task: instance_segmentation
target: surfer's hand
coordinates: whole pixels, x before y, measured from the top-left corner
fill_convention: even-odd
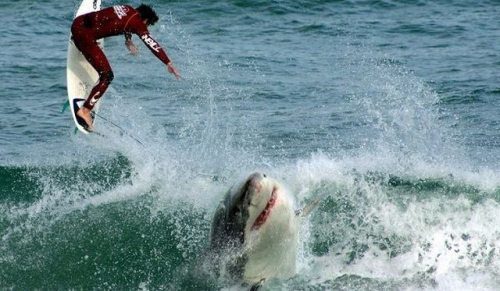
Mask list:
[[[133,43],[131,39],[127,39],[125,42],[125,44],[132,55],[134,55],[134,56],[138,54],[138,50],[134,43]]]
[[[180,75],[178,71],[172,64],[172,62],[169,62],[167,65],[168,72],[174,75],[178,80],[180,79]]]

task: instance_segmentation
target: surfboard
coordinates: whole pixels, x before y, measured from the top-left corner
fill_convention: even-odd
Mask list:
[[[92,66],[87,61],[80,51],[76,47],[73,42],[70,34],[68,46],[67,59],[67,86],[68,100],[74,122],[78,130],[86,134],[90,133],[86,128],[86,124],[84,120],[77,116],[76,113],[83,104],[90,93],[91,90],[98,80],[98,74]],[[83,0],[80,5],[75,15],[75,18],[84,14],[100,10],[101,6],[101,0]],[[94,114],[98,112],[101,103],[98,101],[93,110]],[[103,48],[103,41],[99,40],[99,45]]]

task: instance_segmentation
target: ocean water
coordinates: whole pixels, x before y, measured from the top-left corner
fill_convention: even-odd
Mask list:
[[[294,198],[298,208],[317,197],[323,197],[318,206],[301,225],[296,277],[266,281],[263,290],[500,290],[500,1],[311,1],[151,1],[161,18],[150,32],[166,48],[183,78],[177,82],[135,36],[141,54],[134,58],[127,53],[121,37],[106,39],[105,48],[116,77],[102,101],[101,116],[127,129],[125,134],[99,118],[95,127],[106,136],[76,134],[69,112],[60,112],[66,99],[65,74],[68,31],[79,1],[1,1],[2,45],[0,58],[0,289],[74,289],[211,290],[234,288],[196,268],[208,242],[212,214],[228,188],[256,170],[280,180]],[[120,3],[105,0],[103,6]]]

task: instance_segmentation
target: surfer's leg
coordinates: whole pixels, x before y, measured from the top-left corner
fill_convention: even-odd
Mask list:
[[[95,41],[84,46],[80,46],[79,48],[88,61],[99,74],[99,79],[97,84],[93,87],[82,108],[76,114],[85,120],[89,129],[93,129],[92,125],[93,121],[90,113],[98,100],[103,96],[114,77],[112,70],[106,57]]]
[[[100,47],[95,42],[94,45],[88,47],[88,48],[84,54],[89,62],[99,74],[99,78],[98,83],[94,86],[89,95],[84,105],[88,109],[92,110],[97,101],[101,98],[106,91],[109,85],[113,81],[114,75],[107,59]]]

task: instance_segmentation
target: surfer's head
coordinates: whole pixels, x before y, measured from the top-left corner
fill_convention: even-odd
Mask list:
[[[136,8],[136,9],[139,13],[143,21],[144,20],[145,20],[147,25],[154,25],[158,20],[159,19],[155,11],[148,5],[141,4],[141,5]]]

